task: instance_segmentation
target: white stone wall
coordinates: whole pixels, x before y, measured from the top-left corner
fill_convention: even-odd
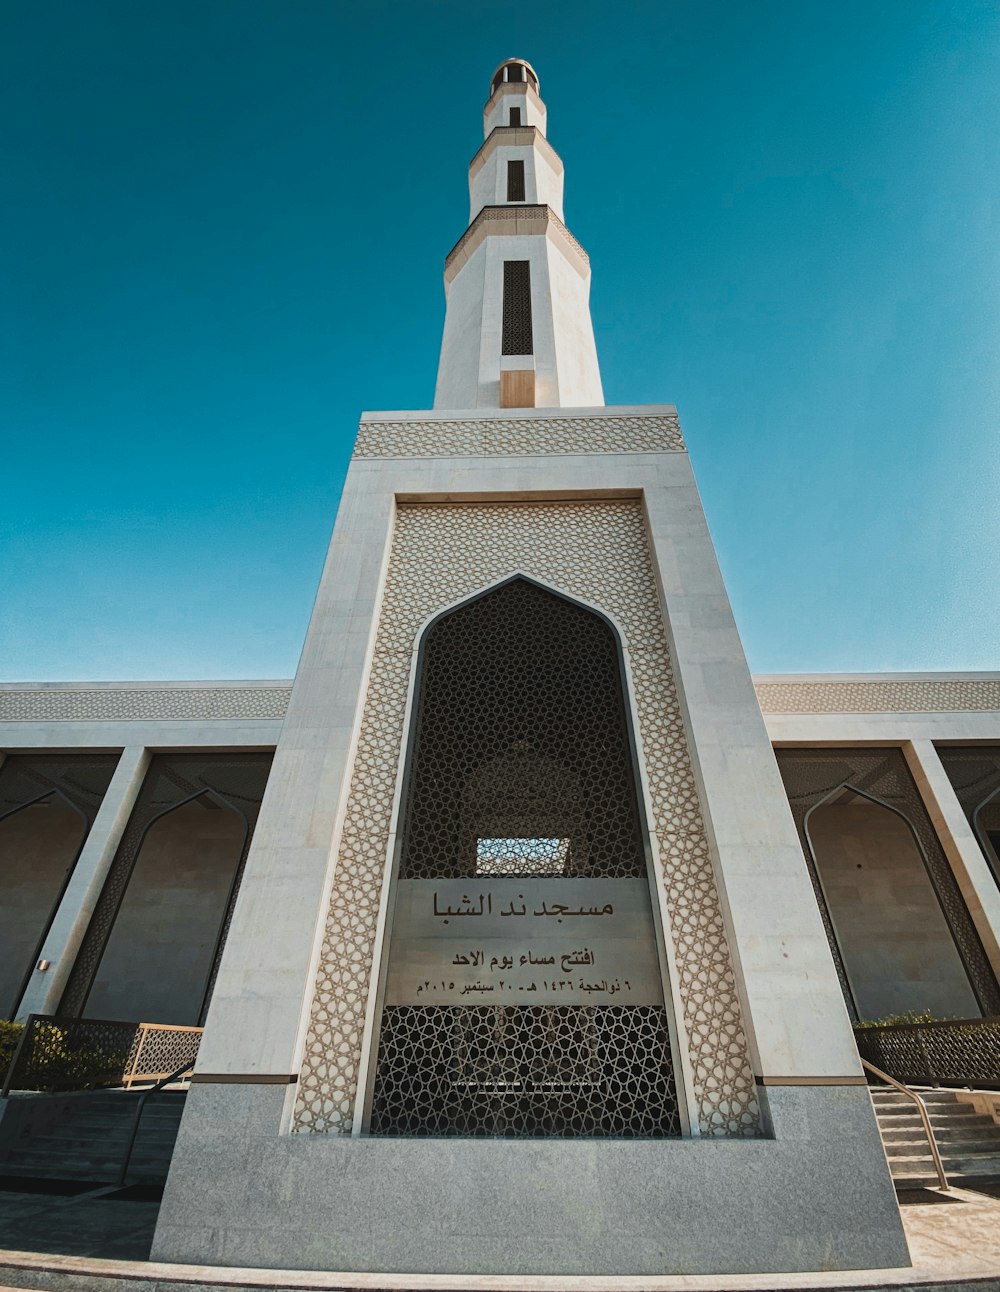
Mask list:
[[[447,309],[435,397],[435,409],[499,408],[503,306],[503,264],[505,260],[527,260],[531,267],[533,352],[537,408],[599,407],[604,401],[589,309],[590,270],[586,263],[565,249],[561,241],[546,234],[487,236],[446,286]]]
[[[555,363],[558,379],[558,403],[563,406],[600,406],[605,403],[590,311],[590,272],[581,273],[578,265],[571,263],[553,241],[547,240],[547,253],[549,289],[552,302]]]
[[[563,169],[549,147],[510,143],[500,145],[491,150],[485,162],[477,169],[470,169],[470,223],[484,206],[507,204],[507,163],[511,160],[523,160],[525,173],[525,204],[547,204],[563,220]]]
[[[495,127],[510,125],[510,108],[521,108],[521,124],[537,126],[544,135],[546,129],[547,115],[545,105],[534,90],[526,83],[505,83],[487,103],[484,110],[484,139]]]

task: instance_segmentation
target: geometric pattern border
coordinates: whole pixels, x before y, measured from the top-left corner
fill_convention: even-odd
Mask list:
[[[766,714],[814,714],[891,712],[895,713],[1000,711],[1000,678],[903,679],[840,681],[755,681],[755,689],[762,712]]]
[[[0,721],[102,721],[244,719],[284,719],[292,688],[285,684],[280,686],[249,686],[198,688],[104,688],[0,689]]]
[[[657,842],[694,1088],[693,1114],[704,1136],[743,1136],[760,1134],[759,1110],[732,965],[639,502],[630,500],[530,504],[481,503],[399,506],[325,926],[298,1086],[293,1131],[350,1134],[354,1114],[381,894],[404,724],[412,654],[422,623],[441,609],[519,570],[605,611],[621,626],[636,707],[638,748],[647,770],[653,831]]]
[[[676,415],[667,414],[658,416],[550,417],[543,419],[511,418],[447,420],[361,422],[353,456],[360,458],[459,456],[536,456],[569,454],[686,451]]]

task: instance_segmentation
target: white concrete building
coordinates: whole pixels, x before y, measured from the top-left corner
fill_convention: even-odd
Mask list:
[[[1000,1012],[1000,674],[750,678],[673,406],[604,407],[588,303],[589,262],[562,222],[562,165],[549,143],[536,72],[520,59],[496,71],[484,112],[485,141],[470,166],[470,226],[446,263],[447,309],[434,409],[363,415],[311,624],[294,682],[0,686],[0,827],[26,864],[5,881],[16,907],[0,977],[13,1014],[66,1017],[204,1028],[157,1227],[154,1258],[207,1265],[457,1273],[653,1274],[905,1266],[906,1246],[852,1021],[917,1010],[978,1020]],[[3,1123],[27,1116],[12,1094]]]

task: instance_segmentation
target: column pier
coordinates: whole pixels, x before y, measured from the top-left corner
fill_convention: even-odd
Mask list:
[[[34,970],[18,1010],[21,1020],[29,1014],[51,1014],[56,1012],[74,962],[150,763],[151,754],[144,747],[136,746],[124,749],[43,945],[40,959],[49,961],[51,967],[45,971]]]
[[[920,793],[953,870],[975,926],[994,971],[1000,978],[1000,892],[974,832],[931,739],[917,739],[904,744],[903,751]]]

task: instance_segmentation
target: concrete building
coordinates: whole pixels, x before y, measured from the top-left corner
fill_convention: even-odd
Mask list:
[[[204,1028],[160,1214],[153,1257],[195,1264],[456,1273],[682,1273],[886,1267],[908,1263],[887,1161],[851,1023],[915,1010],[973,1020],[1000,1013],[1000,674],[750,677],[673,406],[605,407],[588,305],[590,262],[562,221],[562,164],[549,142],[537,74],[520,59],[496,70],[484,112],[484,142],[470,164],[470,225],[446,261],[447,313],[433,410],[364,413],[295,681],[0,686],[0,841],[6,850],[0,984],[9,1013]]]

